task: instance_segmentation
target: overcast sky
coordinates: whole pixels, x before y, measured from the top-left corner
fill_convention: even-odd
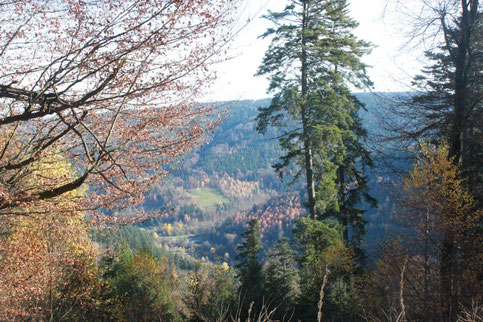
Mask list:
[[[374,84],[374,91],[407,91],[410,78],[420,70],[422,51],[417,49],[407,50],[404,45],[406,41],[401,26],[393,15],[384,11],[384,4],[386,0],[350,0],[350,7],[351,15],[361,24],[355,32],[359,38],[372,43],[376,46],[370,55],[364,58],[365,62],[370,65],[369,74]],[[257,39],[271,24],[260,16],[269,10],[280,11],[285,7],[283,0],[247,0],[243,6],[243,21],[247,21],[247,17],[254,17],[248,25],[241,31],[232,44],[232,54],[233,58],[216,66],[218,78],[212,87],[211,92],[205,99],[210,100],[233,100],[265,98],[271,96],[265,92],[269,84],[264,77],[255,77],[254,75],[268,47],[270,40]]]

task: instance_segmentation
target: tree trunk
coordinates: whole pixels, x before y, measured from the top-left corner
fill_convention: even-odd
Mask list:
[[[323,281],[320,290],[318,306],[317,322],[321,322],[322,320],[322,310],[325,293],[324,291],[326,286],[327,280],[330,273],[329,269],[328,268],[326,264],[325,272],[323,277]]]
[[[430,312],[433,308],[429,306],[429,282],[430,278],[429,255],[429,241],[430,237],[429,232],[429,214],[430,210],[426,209],[425,221],[424,234],[424,312],[425,320],[429,320]]]
[[[461,0],[462,12],[461,30],[455,42],[456,47],[451,56],[455,67],[454,90],[454,108],[451,132],[450,137],[448,158],[453,158],[454,165],[459,166],[462,164],[463,134],[465,123],[465,115],[467,112],[466,99],[467,91],[468,73],[471,66],[470,44],[472,28],[475,24],[477,19],[478,0]],[[449,321],[455,320],[456,308],[458,301],[454,283],[455,247],[453,237],[448,231],[445,231],[441,254],[440,272],[441,274],[441,303],[443,319]],[[443,28],[446,38],[451,31],[446,26],[443,19]],[[448,46],[448,37],[446,40]]]
[[[405,273],[409,259],[409,255],[408,257],[407,255],[404,261],[400,276],[400,292],[399,296],[400,304],[400,309],[401,311],[397,320],[398,321],[406,321],[406,310],[404,300],[404,281]]]
[[[307,69],[308,71],[307,61],[306,42],[305,31],[307,27],[308,10],[309,4],[307,0],[303,2],[302,42],[301,64],[302,88],[302,96],[301,111],[303,131],[304,151],[306,175],[307,190],[308,196],[308,205],[311,218],[315,219],[317,215],[315,196],[315,185],[313,171],[313,156],[310,131],[310,126],[307,111],[307,98],[308,90]]]
[[[339,213],[340,211],[341,221],[344,230],[343,233],[343,238],[346,243],[346,245],[349,245],[348,234],[348,221],[347,212],[344,205],[345,187],[344,166],[340,165],[338,169],[339,183],[339,190],[340,206]]]

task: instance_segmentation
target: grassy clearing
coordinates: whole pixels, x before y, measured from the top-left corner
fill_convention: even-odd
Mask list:
[[[192,237],[196,235],[192,234],[184,234],[186,235],[182,235],[166,236],[159,236],[158,238],[162,240],[178,239],[182,239]]]
[[[227,203],[230,201],[225,197],[224,197],[218,189],[214,188],[196,188],[198,189],[193,189],[191,192],[192,195],[195,196],[198,204],[199,205],[203,207],[210,207],[223,203]]]

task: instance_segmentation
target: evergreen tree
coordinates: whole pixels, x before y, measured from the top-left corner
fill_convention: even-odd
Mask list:
[[[355,263],[352,250],[345,245],[342,238],[342,227],[337,221],[327,219],[321,221],[306,217],[302,217],[297,220],[294,230],[294,235],[299,247],[300,254],[298,258],[300,270],[300,294],[297,307],[297,317],[304,321],[313,321],[318,315],[328,316],[328,320],[346,321],[351,319],[353,313],[357,308],[350,301],[350,283],[343,278],[353,273]]]
[[[237,246],[237,258],[240,262],[235,266],[239,271],[238,276],[240,280],[240,286],[239,290],[242,302],[242,316],[247,313],[252,302],[254,303],[255,311],[259,309],[263,301],[263,283],[264,279],[263,268],[259,258],[259,253],[262,248],[261,242],[259,237],[261,230],[259,223],[257,219],[251,219],[248,223],[247,230],[241,234],[243,240],[241,245]]]
[[[259,108],[257,131],[264,133],[269,126],[281,127],[284,131],[279,138],[280,145],[286,153],[274,167],[282,176],[289,165],[295,161],[299,169],[295,176],[295,180],[305,171],[308,199],[308,206],[312,219],[324,214],[338,217],[345,227],[345,239],[349,240],[348,227],[353,226],[363,234],[362,212],[354,208],[363,195],[367,195],[366,181],[361,172],[363,165],[370,164],[369,154],[360,142],[366,136],[357,115],[362,105],[350,92],[348,84],[358,87],[371,85],[365,73],[366,66],[359,60],[369,49],[369,44],[357,39],[351,32],[358,24],[348,16],[347,2],[343,0],[292,0],[283,12],[277,13],[272,12],[266,17],[277,26],[268,30],[262,37],[273,36],[272,43],[266,54],[257,74],[269,76],[270,82],[269,92],[275,93],[269,108]],[[351,185],[356,185],[358,189],[346,189]]]
[[[187,284],[187,290],[183,295],[182,299],[186,307],[186,313],[182,320],[194,322],[203,321],[226,321],[236,306],[236,289],[235,276],[232,270],[228,266],[196,263],[194,270],[189,273],[189,280]]]
[[[166,260],[159,262],[145,251],[132,251],[126,248],[115,258],[107,258],[105,263],[106,269],[104,276],[110,286],[111,290],[110,298],[118,300],[120,304],[120,308],[121,320],[136,321],[151,321],[155,320],[168,321],[176,320],[177,313],[173,297],[173,293],[176,283],[172,269],[168,264]]]
[[[481,74],[483,67],[483,28],[481,12],[478,11],[478,0],[471,0],[461,7],[460,16],[455,19],[453,23],[445,21],[446,17],[441,17],[445,34],[444,44],[437,49],[426,52],[426,57],[431,61],[431,65],[425,68],[422,75],[417,76],[414,81],[414,85],[420,90],[420,94],[414,96],[409,111],[417,121],[413,129],[407,133],[413,137],[428,138],[435,142],[449,143],[449,158],[454,158],[454,163],[461,168],[463,176],[466,178],[468,187],[475,197],[481,199],[483,174],[479,161],[483,157],[481,129],[483,122],[481,110],[483,98],[483,84]]]
[[[441,46],[426,53],[432,63],[415,80],[415,84],[422,93],[415,96],[406,114],[411,119],[410,124],[400,131],[402,137],[407,139],[430,140],[436,144],[449,144],[448,157],[460,169],[468,189],[476,200],[476,207],[481,207],[483,174],[480,160],[483,156],[481,130],[483,122],[481,110],[482,108],[483,92],[481,72],[483,67],[483,44],[482,14],[479,6],[479,0],[467,0],[463,1],[436,1],[432,3],[422,2],[422,7],[432,13],[433,17],[418,17],[418,21],[430,21],[423,29],[431,29],[435,23],[441,32]],[[458,307],[455,300],[458,296],[454,287],[458,262],[457,258],[460,251],[449,229],[444,234],[440,261],[441,285],[441,298],[443,319],[454,320]]]
[[[363,257],[361,245],[366,231],[365,228],[366,221],[362,218],[365,210],[360,207],[363,201],[367,202],[371,207],[377,207],[377,200],[372,197],[369,193],[368,178],[363,174],[366,166],[372,167],[373,163],[369,153],[362,144],[361,139],[365,139],[367,135],[366,130],[362,127],[360,118],[356,113],[352,115],[353,123],[352,130],[345,131],[345,136],[343,141],[346,148],[344,158],[338,165],[336,182],[338,190],[337,195],[337,202],[334,207],[326,212],[325,217],[333,216],[339,220],[343,227],[343,238],[347,245],[353,246],[356,251],[359,258]],[[361,103],[354,98],[357,104]]]
[[[293,251],[290,246],[288,238],[283,238],[273,246],[268,255],[265,268],[265,291],[267,299],[271,305],[270,311],[276,307],[276,312],[274,317],[283,320],[283,317],[288,317],[292,315],[294,311],[297,297],[299,293],[298,276],[298,271]]]

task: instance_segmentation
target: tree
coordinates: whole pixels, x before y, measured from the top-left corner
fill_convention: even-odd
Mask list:
[[[289,165],[295,161],[299,169],[294,178],[298,178],[305,170],[308,199],[307,205],[313,219],[329,211],[340,219],[347,231],[349,226],[358,227],[362,224],[360,212],[352,211],[355,205],[347,187],[355,183],[359,187],[352,192],[365,193],[368,189],[361,173],[361,165],[370,163],[368,153],[360,142],[367,135],[362,128],[357,114],[362,105],[350,92],[348,83],[360,88],[371,84],[365,73],[366,66],[359,59],[369,51],[369,44],[357,39],[351,32],[358,24],[348,16],[347,2],[343,0],[333,1],[294,0],[280,13],[271,12],[267,17],[277,26],[268,30],[262,37],[274,36],[271,44],[256,75],[268,75],[270,79],[269,91],[275,94],[269,107],[259,109],[257,131],[264,133],[270,125],[283,128],[284,132],[279,138],[280,145],[286,153],[274,167],[282,176]]]
[[[347,131],[343,142],[346,148],[344,159],[338,164],[336,184],[338,189],[336,203],[334,208],[329,210],[325,215],[326,217],[333,216],[339,220],[344,228],[343,237],[347,245],[351,245],[356,251],[359,258],[362,259],[363,255],[362,245],[366,231],[365,227],[366,221],[362,218],[365,211],[361,206],[364,200],[371,207],[377,207],[378,202],[369,193],[368,179],[364,174],[366,166],[373,167],[373,162],[369,152],[359,139],[366,138],[367,134],[366,130],[362,128],[361,119],[357,114],[352,115],[354,124],[353,129],[354,133]]]
[[[169,172],[169,165],[202,140],[204,134],[217,123],[210,107],[194,105],[194,100],[212,79],[213,75],[207,68],[231,35],[228,29],[234,1],[126,1],[82,2],[75,0],[37,1],[1,1],[0,39],[0,128],[3,139],[0,145],[0,210],[4,215],[27,211],[28,207],[15,207],[39,200],[51,200],[83,186],[89,186],[89,198],[78,200],[78,209],[112,209],[141,201],[143,194],[154,181]],[[25,188],[17,185],[22,178],[35,176],[34,162],[60,152],[66,156],[78,175],[69,180],[60,178],[56,183]]]
[[[353,251],[344,244],[342,236],[343,229],[337,221],[328,219],[321,221],[302,216],[295,223],[294,234],[300,253],[298,258],[301,279],[300,286],[300,294],[297,312],[301,320],[315,320],[317,316],[319,322],[323,307],[330,319],[347,320],[350,314],[349,305],[345,306],[343,302],[339,300],[345,287],[344,282],[341,278],[351,273],[354,269],[355,264]]]
[[[481,156],[481,106],[483,97],[482,84],[480,72],[483,65],[483,47],[482,43],[483,31],[478,0],[453,1],[431,1],[420,5],[428,13],[419,19],[427,19],[419,24],[426,24],[429,31],[437,27],[441,33],[437,35],[437,46],[427,51],[426,56],[430,65],[423,69],[423,73],[415,78],[413,84],[418,92],[413,97],[408,112],[414,122],[413,126],[405,128],[403,134],[415,138],[428,138],[439,143],[447,141],[449,145],[448,158],[453,158],[456,165],[460,166],[463,176],[468,179],[466,183],[473,193],[479,193],[482,179],[481,168],[475,161]]]
[[[167,260],[165,259],[159,262],[144,251],[132,251],[125,248],[114,258],[106,258],[105,263],[105,277],[109,284],[112,290],[111,298],[119,300],[122,319],[130,321],[151,321],[155,320],[168,321],[174,320],[177,314],[173,297],[177,283],[175,275]]]
[[[276,309],[274,317],[280,320],[287,318],[294,314],[296,302],[299,292],[299,284],[298,269],[296,264],[294,251],[291,249],[288,238],[282,238],[273,246],[268,255],[265,265],[265,288],[266,298],[270,304],[270,310]]]
[[[251,219],[248,223],[247,230],[241,234],[243,239],[242,244],[237,246],[237,259],[240,262],[235,266],[239,271],[238,276],[240,280],[240,285],[239,290],[242,302],[242,314],[246,313],[253,302],[255,306],[255,312],[261,308],[263,298],[263,285],[264,279],[263,268],[259,258],[259,253],[262,248],[259,235],[260,235],[261,229],[257,219]]]
[[[481,208],[482,175],[480,161],[482,154],[482,129],[481,107],[483,95],[481,78],[482,62],[483,57],[481,12],[478,0],[447,1],[435,0],[433,1],[417,1],[418,8],[415,12],[419,12],[413,22],[412,39],[428,39],[427,35],[436,40],[436,46],[426,53],[432,65],[423,70],[424,74],[415,78],[415,84],[420,93],[414,97],[406,112],[401,113],[410,121],[405,122],[404,128],[399,128],[400,137],[413,140],[429,139],[438,144],[448,143],[449,147],[447,158],[452,160],[461,171],[461,175],[466,179],[465,183]],[[458,252],[450,231],[444,234],[447,239],[443,242],[440,265],[441,275],[441,303],[446,306],[445,319],[455,319],[451,309],[452,291],[449,286],[453,284],[452,278],[453,264]]]
[[[377,266],[384,285],[390,285],[387,280],[395,280],[395,285],[404,284],[404,300],[408,314],[412,319],[429,320],[456,320],[459,311],[465,307],[471,307],[472,301],[481,294],[482,286],[477,274],[483,269],[481,251],[483,240],[478,226],[482,219],[483,212],[476,207],[474,199],[467,189],[453,160],[447,158],[448,148],[444,146],[437,147],[424,145],[421,154],[410,173],[402,181],[400,185],[399,205],[397,213],[398,221],[404,229],[396,240],[392,241],[386,246]],[[452,258],[450,279],[445,280],[445,272],[440,269],[444,250],[444,242],[450,239],[457,250]],[[448,288],[451,296],[449,302],[445,302]],[[405,271],[404,278],[398,277]],[[442,286],[442,282],[451,284]],[[398,297],[399,290],[393,296]]]
[[[57,197],[47,202],[42,200],[29,204],[29,216],[1,216],[0,221],[0,319],[5,320],[19,319],[32,320],[41,320],[66,318],[75,319],[93,317],[100,313],[102,305],[106,304],[106,312],[108,305],[101,300],[102,288],[96,263],[97,251],[90,242],[88,225],[84,222],[84,214],[76,211],[75,199],[83,191],[70,191],[66,199]],[[23,188],[39,184],[49,185],[58,181],[58,179],[69,180],[74,174],[68,162],[57,155],[56,159],[43,159],[30,165],[35,168],[35,176],[25,178],[19,183],[19,187]]]
[[[461,304],[469,305],[473,297],[481,292],[481,288],[474,273],[482,270],[482,264],[479,252],[483,244],[478,232],[478,226],[482,216],[481,210],[476,207],[474,199],[465,187],[458,168],[454,163],[453,158],[447,159],[451,149],[441,146],[436,149],[429,147],[423,147],[422,156],[415,165],[410,175],[402,184],[402,192],[403,199],[399,199],[405,216],[404,221],[410,224],[411,230],[416,232],[415,244],[423,245],[422,249],[424,260],[424,277],[426,286],[431,262],[439,262],[439,279],[441,283],[439,293],[441,297],[440,302],[443,319],[454,320]],[[449,259],[446,255],[448,240],[456,250]],[[424,293],[426,298],[431,291],[425,288]],[[413,245],[412,249],[417,250],[421,248]],[[444,265],[448,265],[449,272],[444,269]]]
[[[194,270],[189,274],[188,288],[187,292],[183,295],[183,301],[187,309],[186,320],[193,321],[226,321],[234,309],[236,302],[236,287],[234,271],[227,266],[221,265],[207,265],[198,263]]]

